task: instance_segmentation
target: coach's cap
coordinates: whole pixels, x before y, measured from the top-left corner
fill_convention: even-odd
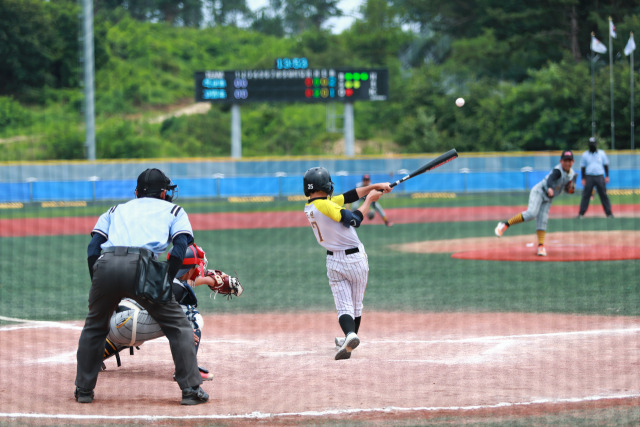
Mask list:
[[[151,194],[165,190],[172,190],[176,188],[176,185],[171,185],[171,180],[160,170],[156,168],[151,169],[147,169],[138,176],[136,189],[141,195]]]
[[[561,156],[561,160],[572,160],[574,159],[573,154],[571,150],[566,150],[562,152]]]
[[[364,174],[362,177],[363,180],[370,180],[370,175],[368,174]]]

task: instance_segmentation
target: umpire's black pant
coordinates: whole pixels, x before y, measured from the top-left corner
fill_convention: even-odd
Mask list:
[[[606,187],[605,180],[603,175],[585,175],[585,183],[580,204],[579,214],[584,215],[587,211],[594,186],[596,187],[600,199],[604,210],[607,216],[612,215],[611,204],[606,192]]]
[[[193,330],[183,311],[172,295],[170,302],[165,304],[152,303],[134,295],[134,287],[137,280],[137,271],[140,253],[126,253],[126,247],[124,253],[121,251],[103,254],[96,262],[89,297],[89,312],[79,339],[77,355],[77,367],[76,386],[86,389],[94,390],[102,363],[105,342],[109,329],[109,320],[121,299],[125,297],[133,298],[143,306],[158,323],[169,341],[174,362],[176,379],[181,389],[202,384],[202,379],[197,364],[195,343]]]

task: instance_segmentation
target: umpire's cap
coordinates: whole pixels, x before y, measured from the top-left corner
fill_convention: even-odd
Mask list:
[[[138,193],[138,197],[142,197],[152,195],[156,195],[165,190],[174,190],[178,185],[171,185],[171,180],[160,170],[156,168],[150,168],[152,169],[147,169],[138,176],[136,189]]]
[[[305,196],[309,196],[311,192],[322,191],[330,195],[333,193],[333,182],[331,181],[331,177],[327,169],[323,167],[315,167],[307,170],[304,175],[303,180]]]
[[[564,150],[561,155],[561,160],[573,160],[574,158],[573,154],[571,150]]]

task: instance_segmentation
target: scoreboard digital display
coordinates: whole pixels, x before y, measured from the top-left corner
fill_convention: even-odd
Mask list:
[[[266,69],[262,70],[214,71],[195,72],[195,102],[237,103],[286,101],[291,102],[324,102],[383,101],[388,99],[388,70],[384,69],[291,69],[287,70]]]

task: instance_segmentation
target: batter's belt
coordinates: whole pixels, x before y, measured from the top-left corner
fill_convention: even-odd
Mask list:
[[[354,254],[360,252],[358,247],[354,247],[354,248],[347,249],[344,251],[346,256],[347,255]],[[329,250],[327,250],[327,255],[331,255],[330,256],[334,255],[334,252]]]

